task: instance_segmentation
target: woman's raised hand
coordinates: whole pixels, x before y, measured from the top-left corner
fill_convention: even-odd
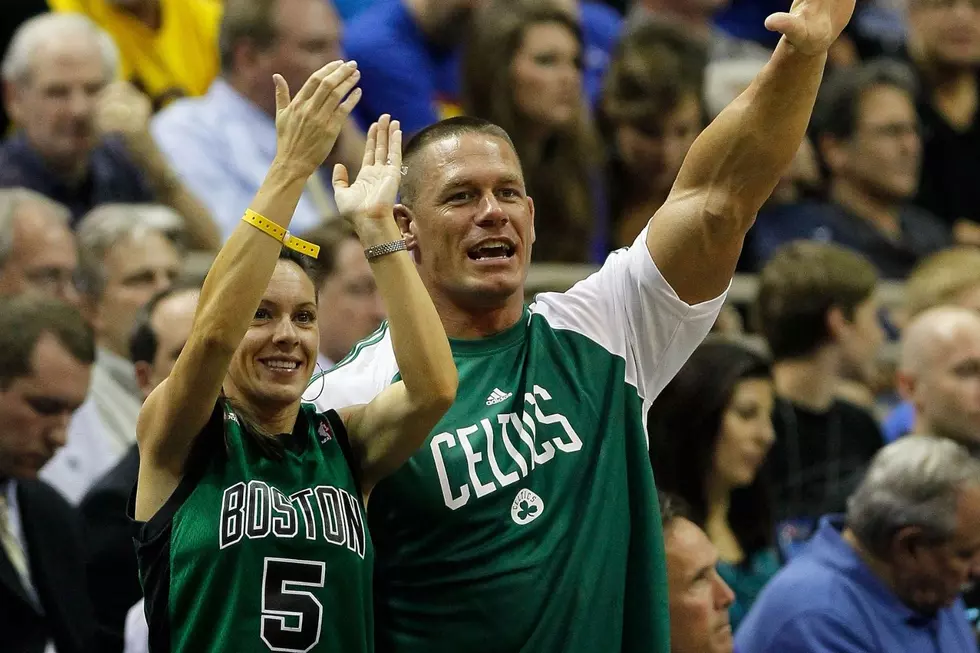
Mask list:
[[[320,167],[331,151],[345,122],[361,97],[361,89],[355,87],[361,76],[354,62],[333,61],[312,74],[296,95],[291,98],[288,86],[283,77],[277,74],[273,76],[275,87],[277,143],[277,162],[288,167],[299,174],[308,176]]]
[[[376,215],[375,207],[385,207],[390,211],[396,201],[401,175],[402,134],[398,120],[392,121],[389,115],[385,114],[380,117],[378,122],[372,124],[368,131],[362,164],[355,181],[351,185],[346,167],[341,164],[335,165],[333,173],[333,184],[336,204],[340,212]]]

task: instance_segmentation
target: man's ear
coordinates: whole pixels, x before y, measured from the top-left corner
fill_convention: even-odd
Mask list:
[[[893,535],[889,551],[892,563],[899,565],[907,569],[918,566],[929,542],[923,529],[917,526],[907,526],[900,529]]]
[[[23,124],[23,109],[22,90],[14,83],[10,81],[4,81],[3,88],[4,108],[14,124]]]
[[[152,382],[152,367],[147,361],[139,361],[134,364],[135,377],[144,399],[148,396],[153,389]]]
[[[535,225],[534,219],[535,215],[535,211],[533,199],[528,195],[527,200],[529,209],[530,223],[530,244],[534,243],[536,238]]]
[[[406,241],[407,248],[411,251],[417,250],[416,224],[411,209],[402,204],[396,204],[394,207],[394,213],[395,219],[402,236]]]

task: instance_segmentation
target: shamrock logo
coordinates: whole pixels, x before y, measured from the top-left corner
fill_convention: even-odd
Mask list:
[[[522,489],[517,495],[512,505],[511,514],[513,521],[519,525],[524,525],[537,518],[543,511],[543,502],[540,497],[528,489]]]

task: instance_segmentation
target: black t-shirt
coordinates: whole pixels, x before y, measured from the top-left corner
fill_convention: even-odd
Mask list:
[[[921,179],[916,204],[928,210],[950,225],[962,218],[980,223],[980,128],[980,109],[975,113],[972,124],[964,131],[957,131],[937,112],[927,95],[922,95],[917,104],[918,112],[922,127],[923,153]]]
[[[777,439],[768,457],[774,496],[774,513],[777,521],[802,519],[815,520],[824,514],[845,512],[847,498],[859,483],[870,460],[883,444],[882,434],[873,416],[862,407],[837,399],[826,412],[818,413],[796,405],[780,398],[776,403],[772,419]]]

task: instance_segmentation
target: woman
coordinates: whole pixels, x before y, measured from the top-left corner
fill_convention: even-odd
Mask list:
[[[649,412],[650,454],[658,487],[688,501],[696,521],[702,526],[719,553],[718,570],[737,596],[729,612],[733,629],[746,613],[760,590],[778,569],[779,563],[773,544],[773,528],[767,482],[761,466],[775,438],[771,418],[774,401],[770,364],[746,348],[727,342],[710,342],[699,347],[654,403]]]
[[[607,72],[600,108],[600,126],[610,152],[609,178],[613,247],[629,246],[667,198],[686,155],[704,125],[702,90],[706,56],[703,46],[675,26],[650,19],[631,26],[625,33]]]
[[[353,222],[388,307],[391,332],[403,379],[366,405],[320,415],[302,401],[317,355],[316,293],[307,259],[282,248],[282,240],[307,179],[327,156],[358,97],[356,63],[333,62],[314,74],[291,101],[284,79],[276,75],[278,154],[243,220],[218,255],[204,283],[193,330],[168,379],[149,395],[140,414],[137,433],[141,459],[133,512],[140,523],[138,554],[153,652],[341,651],[352,653],[372,651],[371,582],[372,548],[365,526],[364,502],[378,480],[401,465],[418,447],[455,398],[456,372],[445,333],[397,230],[392,213],[399,178],[401,133],[386,115],[369,130],[362,169],[352,186],[342,165],[334,170],[334,189],[339,210],[354,213]],[[309,246],[285,233],[288,246],[307,251]]]
[[[496,123],[511,135],[523,167],[528,194],[534,198],[536,237],[534,248],[534,261],[576,262],[601,261],[607,252],[604,235],[604,204],[598,142],[584,98],[582,83],[582,39],[579,26],[568,12],[551,3],[506,1],[491,3],[481,13],[465,49],[463,64],[463,103],[466,113]]]

